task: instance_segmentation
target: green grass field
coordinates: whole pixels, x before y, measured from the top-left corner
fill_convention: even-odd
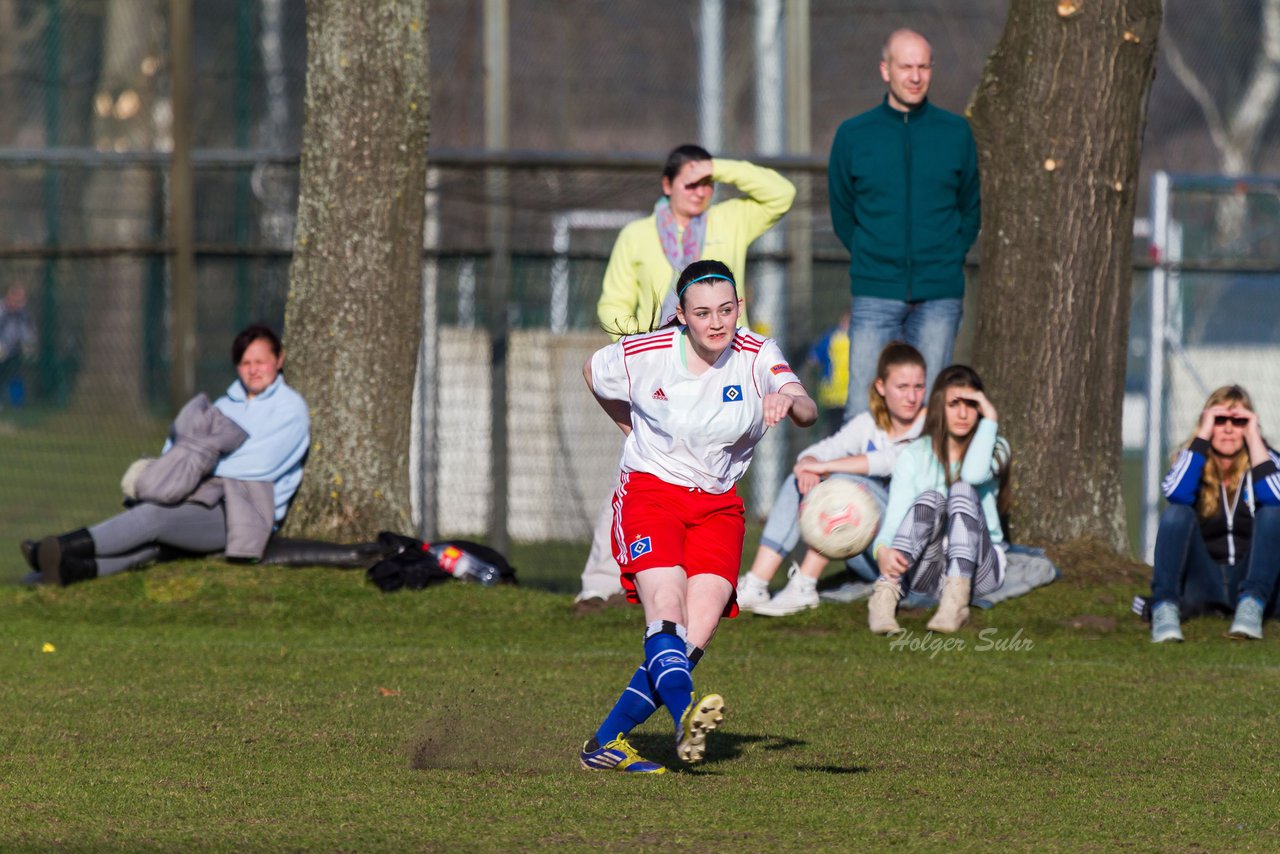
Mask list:
[[[721,691],[730,710],[703,766],[645,779],[578,770],[576,753],[637,664],[642,618],[634,607],[576,616],[570,594],[585,546],[514,549],[523,586],[491,590],[458,584],[385,596],[351,571],[266,569],[201,561],[171,564],[62,589],[0,586],[0,714],[5,722],[0,762],[0,850],[671,850],[1260,850],[1280,849],[1275,753],[1278,626],[1260,644],[1227,641],[1223,619],[1188,622],[1186,645],[1154,647],[1126,606],[1143,581],[1131,563],[1101,564],[1082,552],[1058,555],[1067,575],[1052,586],[982,613],[948,642],[923,634],[924,614],[905,613],[901,621],[915,633],[899,644],[865,632],[865,604],[831,605],[784,621],[748,616],[725,624],[695,676],[700,690]],[[95,519],[111,506],[113,482],[105,481],[2,526],[5,578],[22,574],[15,539]],[[664,710],[632,738],[646,756],[677,766]],[[47,451],[46,479],[75,478],[80,447]],[[30,455],[46,442],[21,434],[5,437],[5,447]]]

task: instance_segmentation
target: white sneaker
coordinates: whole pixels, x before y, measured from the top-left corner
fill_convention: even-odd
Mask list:
[[[1152,643],[1162,643],[1170,641],[1183,642],[1184,638],[1180,626],[1180,610],[1175,602],[1163,601],[1156,604],[1152,612]]]
[[[739,577],[736,589],[738,606],[741,611],[754,611],[756,607],[766,604],[770,601],[767,585],[752,584],[748,573]]]
[[[793,615],[802,611],[818,607],[820,603],[820,598],[816,588],[816,582],[798,574],[793,566],[787,585],[765,604],[757,605],[754,609],[754,614],[773,617]]]

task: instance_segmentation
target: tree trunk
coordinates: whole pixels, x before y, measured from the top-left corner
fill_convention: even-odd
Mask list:
[[[1132,235],[1140,151],[1161,17],[1161,0],[1012,0],[1003,36],[987,62],[970,110],[979,151],[983,206],[981,285],[974,345],[975,363],[1002,415],[1001,431],[1011,441],[1016,489],[1012,531],[1019,541],[1053,542],[1092,537],[1122,552],[1128,549],[1121,491],[1121,424],[1132,278]]]
[[[427,0],[310,0],[307,5],[307,76],[297,232],[286,313],[287,375],[308,402],[312,416],[312,447],[303,482],[289,517],[290,533],[337,539],[366,539],[381,529],[409,530],[410,518],[408,469],[411,401],[421,322],[421,275],[428,129]]]

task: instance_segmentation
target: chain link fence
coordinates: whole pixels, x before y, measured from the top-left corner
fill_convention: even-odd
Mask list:
[[[487,386],[484,378],[492,271],[490,213],[498,205],[509,212],[509,300],[502,307],[512,335],[510,530],[516,540],[563,540],[566,563],[579,562],[594,514],[613,477],[619,440],[581,388],[580,366],[587,353],[608,340],[597,328],[594,309],[604,266],[620,222],[653,209],[662,154],[677,143],[715,137],[718,152],[776,165],[803,189],[794,210],[777,228],[783,242],[752,254],[748,290],[766,261],[782,264],[783,312],[770,329],[796,361],[847,304],[846,256],[831,232],[825,193],[825,154],[839,121],[878,102],[884,89],[876,67],[883,37],[897,25],[918,28],[935,44],[934,102],[961,111],[1004,24],[1005,0],[798,3],[701,0],[509,0],[509,154],[484,155],[484,3],[435,0],[430,5],[432,84],[432,183],[424,281],[434,283],[436,416],[424,441],[431,470],[422,484],[428,523],[445,534],[484,534],[488,504]],[[16,374],[0,385],[0,422],[14,467],[39,473],[55,443],[76,477],[32,476],[1,489],[0,549],[17,539],[98,517],[68,518],[83,497],[109,508],[118,475],[133,454],[159,437],[169,416],[170,303],[167,154],[172,145],[167,4],[153,0],[0,0],[0,289],[22,291],[30,334],[20,346]],[[226,350],[232,333],[249,320],[282,324],[296,196],[306,49],[304,0],[209,0],[194,5],[198,388],[217,395],[231,379]],[[1165,32],[1180,51],[1176,70],[1163,58],[1152,96],[1143,171],[1214,172],[1227,163],[1193,79],[1228,113],[1245,105],[1254,56],[1267,48],[1259,18],[1272,0],[1254,0],[1205,11],[1188,0],[1168,0]],[[787,26],[807,9],[809,115],[782,145],[770,125],[794,106],[763,73],[766,36]],[[719,12],[718,73],[707,108],[707,9]],[[1259,144],[1248,170],[1277,169],[1278,147]],[[506,164],[506,192],[495,196],[485,171]],[[1131,358],[1132,389],[1145,390],[1145,360]],[[1249,311],[1212,324],[1252,323]],[[810,437],[791,433],[787,452]],[[1269,299],[1266,282],[1247,299]],[[1214,39],[1191,39],[1210,24]],[[1274,272],[1273,252],[1258,261]],[[1263,121],[1262,142],[1275,134]]]

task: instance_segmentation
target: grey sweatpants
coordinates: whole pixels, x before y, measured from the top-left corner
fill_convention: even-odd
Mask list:
[[[197,553],[211,553],[224,549],[226,544],[226,524],[222,504],[210,508],[194,503],[167,506],[144,502],[87,529],[94,542],[99,575],[109,575],[156,559],[162,545]]]

